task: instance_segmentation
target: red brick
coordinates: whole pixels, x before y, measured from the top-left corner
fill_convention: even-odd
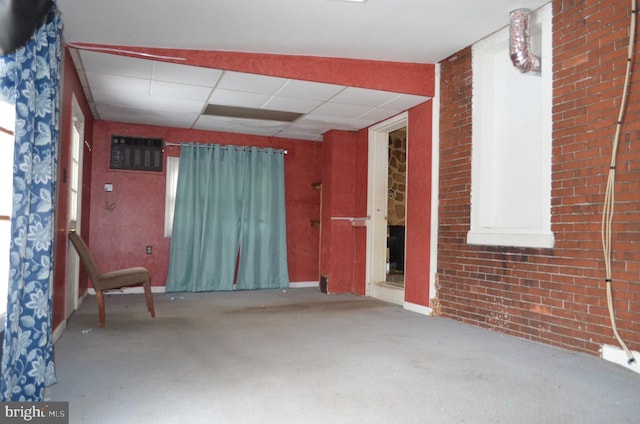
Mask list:
[[[471,177],[471,50],[467,48],[456,54],[457,60],[441,62],[443,89],[441,93],[439,249],[439,269],[453,289],[440,291],[446,316],[494,330],[571,349],[597,354],[600,344],[613,343],[604,288],[604,264],[600,234],[602,205],[626,64],[626,43],[628,39],[628,9],[611,0],[590,3],[553,0],[554,83],[553,90],[552,228],[557,241],[554,249],[520,249],[473,246],[466,245],[466,233],[469,229]],[[640,250],[640,222],[637,212],[640,208],[640,151],[637,147],[640,137],[640,89],[631,92],[618,159],[613,245],[614,296],[618,328],[631,345],[640,345]],[[640,84],[640,73],[635,73],[633,88]],[[495,315],[507,310],[501,317]]]

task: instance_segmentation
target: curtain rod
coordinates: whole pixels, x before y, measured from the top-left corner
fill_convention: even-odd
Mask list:
[[[164,142],[164,147],[171,146],[176,146],[180,147],[183,143],[178,143]],[[238,150],[242,150],[247,148],[248,147],[256,147],[259,149],[265,149],[260,147],[254,146],[232,146],[234,147]],[[206,147],[210,146],[210,144],[206,144],[194,143],[192,144],[198,147]],[[274,149],[272,150],[281,151],[284,155],[288,155],[288,150],[284,149]],[[230,147],[233,145],[221,145],[219,146],[226,147]]]

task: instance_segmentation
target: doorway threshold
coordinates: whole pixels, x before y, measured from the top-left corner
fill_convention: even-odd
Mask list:
[[[404,287],[399,285],[382,281],[384,282],[376,282],[370,285],[370,297],[373,297],[383,301],[391,303],[402,306],[404,305]]]

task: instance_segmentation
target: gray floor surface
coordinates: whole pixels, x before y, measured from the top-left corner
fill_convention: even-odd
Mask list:
[[[107,296],[107,328],[99,329],[95,297],[90,296],[72,317],[55,347],[57,383],[46,390],[49,401],[70,401],[70,423],[86,424],[131,423],[454,423],[640,423],[640,375],[591,355],[568,351],[500,334],[443,318],[422,316],[373,299],[349,295],[326,295],[313,288],[301,289],[211,293],[155,294],[157,318],[148,317],[142,294],[118,294]]]

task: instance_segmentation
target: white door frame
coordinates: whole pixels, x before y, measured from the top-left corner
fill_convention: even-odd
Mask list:
[[[72,219],[70,204],[67,219],[69,229],[74,228],[80,235],[81,227],[82,192],[83,155],[84,149],[84,131],[85,117],[74,95],[72,99],[72,120],[71,137],[73,137],[73,127],[76,128],[79,134],[79,138],[77,147],[78,151],[78,171],[76,176],[77,180],[77,201],[76,220]],[[80,261],[78,255],[71,243],[68,243],[66,270],[66,294],[65,317],[67,320],[73,312],[78,308],[79,278]],[[70,194],[74,175],[71,170],[67,173],[69,177],[68,185]],[[70,152],[70,160],[73,156],[73,152]]]
[[[368,145],[368,215],[370,219],[367,227],[366,258],[366,295],[397,304],[404,305],[404,289],[385,284],[386,280],[386,267],[388,188],[388,153],[389,133],[401,128],[407,127],[407,140],[408,136],[408,112],[404,112],[369,128]]]

